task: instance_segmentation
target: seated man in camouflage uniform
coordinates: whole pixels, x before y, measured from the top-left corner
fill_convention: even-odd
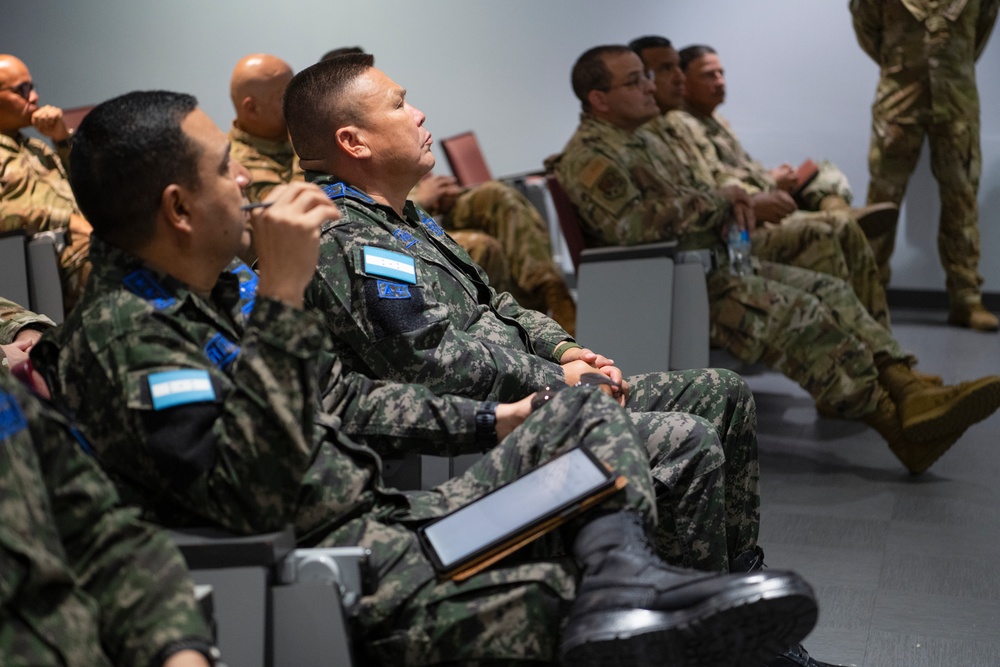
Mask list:
[[[628,45],[640,56],[645,66],[654,72],[655,96],[660,114],[646,124],[645,129],[659,134],[664,143],[675,151],[677,159],[689,165],[695,178],[711,186],[737,185],[749,194],[757,223],[751,234],[753,255],[769,261],[789,264],[833,275],[848,282],[874,319],[888,329],[889,315],[885,292],[874,256],[867,239],[847,206],[815,212],[797,209],[796,203],[788,193],[774,187],[762,188],[755,172],[733,166],[730,161],[721,159],[719,151],[701,123],[682,109],[689,84],[681,67],[681,58],[668,40],[656,35],[635,40]],[[899,210],[893,205],[865,213],[866,218],[887,214],[894,216]]]
[[[40,338],[43,331],[55,325],[48,317],[31,312],[9,300],[0,297],[0,372],[7,372],[10,368],[27,359],[31,349]]]
[[[0,543],[0,660],[8,667],[59,665],[86,667],[120,666],[207,667],[214,658],[211,636],[193,596],[193,586],[180,555],[165,535],[138,521],[136,511],[121,507],[111,483],[81,448],[86,444],[64,417],[35,398],[9,374],[0,374],[0,515],[4,516]]]
[[[511,433],[497,432],[500,443],[466,473],[428,492],[401,493],[382,484],[379,456],[370,448],[347,439],[339,413],[320,409],[320,403],[346,401],[338,368],[327,355],[320,320],[303,309],[303,294],[317,263],[320,229],[341,216],[320,188],[297,182],[272,190],[268,208],[248,215],[241,210],[248,173],[231,158],[226,137],[188,95],[162,92],[130,93],[98,106],[82,124],[76,139],[71,178],[82,208],[94,222],[94,275],[81,303],[60,331],[43,338],[31,355],[55,394],[82,418],[97,455],[127,499],[142,505],[150,517],[171,525],[209,524],[240,533],[276,529],[291,522],[302,545],[360,545],[369,549],[370,585],[356,620],[366,661],[389,665],[513,663],[520,660],[596,666],[614,652],[638,665],[651,664],[643,655],[658,655],[682,665],[721,665],[765,655],[777,646],[800,639],[815,621],[815,604],[808,586],[793,574],[770,571],[736,575],[700,574],[667,566],[654,554],[645,537],[658,520],[648,458],[620,407],[595,387],[569,388],[557,393]],[[586,446],[630,480],[626,488],[552,538],[508,558],[461,583],[439,580],[413,529],[463,505],[574,446]],[[260,277],[232,258],[248,244],[250,226],[258,243]]]
[[[873,320],[845,282],[827,275],[773,262],[755,262],[755,273],[747,276],[730,274],[722,240],[732,224],[745,229],[754,214],[745,197],[699,183],[656,136],[639,129],[659,113],[654,96],[655,87],[639,57],[630,48],[616,45],[591,49],[579,58],[573,70],[573,88],[583,106],[580,125],[553,167],[581,216],[586,240],[593,246],[637,244],[675,238],[683,249],[711,249],[719,259],[719,267],[708,275],[712,342],[748,363],[762,361],[791,377],[812,394],[820,408],[846,418],[863,420],[884,436],[893,452],[913,474],[923,472],[955,442],[968,427],[993,413],[1000,404],[1000,377],[989,377],[951,387],[938,387],[913,374],[910,359],[886,329]]]
[[[66,231],[66,246],[60,258],[65,311],[69,311],[82,293],[90,268],[87,258],[91,228],[78,209],[68,182],[64,165],[69,155],[70,132],[62,118],[62,110],[49,105],[38,107],[38,96],[28,70],[24,63],[14,56],[3,54],[0,58],[0,231],[23,229],[29,234],[45,231]],[[58,155],[45,142],[25,136],[20,130],[32,126],[55,143]]]

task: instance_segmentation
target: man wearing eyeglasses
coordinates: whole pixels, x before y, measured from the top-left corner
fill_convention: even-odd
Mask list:
[[[81,294],[90,270],[88,257],[91,227],[79,211],[68,181],[65,165],[68,159],[70,132],[63,119],[62,109],[49,105],[38,106],[39,97],[28,69],[22,61],[12,55],[2,54],[0,58],[0,231],[23,229],[29,234],[45,231],[67,231],[66,246],[60,257],[65,310],[69,310]],[[31,126],[54,143],[58,154],[44,141],[28,137],[20,131]]]

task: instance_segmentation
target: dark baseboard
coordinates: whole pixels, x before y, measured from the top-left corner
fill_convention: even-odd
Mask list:
[[[886,297],[890,308],[947,310],[949,306],[946,292],[942,290],[927,290],[888,288]],[[1000,293],[982,293],[982,300],[985,307],[994,312],[1000,310]]]

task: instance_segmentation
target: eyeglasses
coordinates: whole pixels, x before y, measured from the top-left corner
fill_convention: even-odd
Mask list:
[[[0,87],[0,91],[4,91],[8,90],[14,92],[25,100],[29,99],[31,92],[35,90],[34,82],[30,81],[27,81],[16,86],[8,86]]]
[[[651,81],[654,79],[655,75],[652,69],[648,69],[641,73],[636,73],[630,76],[624,83],[611,85],[604,89],[605,93],[617,87],[628,88],[639,88],[643,81]]]

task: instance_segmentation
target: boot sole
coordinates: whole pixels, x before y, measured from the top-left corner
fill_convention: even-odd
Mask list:
[[[961,433],[969,427],[993,414],[1000,406],[1000,380],[990,379],[953,402],[935,406],[919,414],[919,419],[909,420],[902,427],[903,437],[914,442],[925,442],[933,440],[943,439],[957,432]]]
[[[902,450],[898,451],[890,444],[890,448],[913,476],[921,474],[931,467],[936,461],[954,445],[964,432],[955,433],[933,442],[918,443],[925,447],[919,456],[913,456]]]
[[[899,212],[898,208],[893,207],[874,210],[857,218],[857,222],[867,239],[876,239],[894,233],[897,227]]]
[[[561,646],[561,664],[570,667],[669,665],[673,667],[756,667],[801,641],[816,625],[818,609],[811,587],[797,575],[769,572],[765,581],[744,584],[718,594],[693,607],[671,612],[636,609],[593,612],[573,620],[573,634],[564,634]]]

